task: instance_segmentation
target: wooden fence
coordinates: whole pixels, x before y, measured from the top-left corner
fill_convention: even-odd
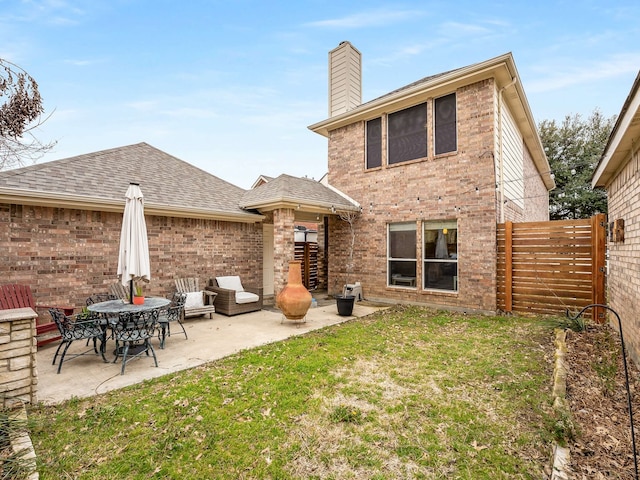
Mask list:
[[[318,247],[317,243],[307,242],[295,242],[295,248],[294,259],[302,262],[301,266],[302,282],[305,287],[310,290],[317,288],[318,282]]]
[[[498,308],[507,312],[522,312],[565,315],[567,309],[574,314],[589,304],[603,304],[605,300],[605,272],[606,218],[603,213],[586,220],[573,220],[499,224],[497,231],[498,260],[497,277],[497,294]],[[604,313],[601,309],[591,310],[584,313],[599,320],[604,322]]]

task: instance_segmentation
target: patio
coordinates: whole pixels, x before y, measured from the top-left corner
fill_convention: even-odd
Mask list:
[[[76,358],[64,364],[60,374],[56,374],[57,366],[51,364],[58,342],[39,348],[37,355],[38,385],[37,398],[43,404],[56,404],[74,397],[83,398],[121,388],[170,373],[194,367],[251,348],[285,339],[292,336],[299,335],[357,317],[366,316],[384,307],[356,301],[352,317],[338,316],[335,301],[326,299],[326,295],[317,296],[318,306],[309,310],[305,323],[285,320],[278,309],[267,307],[260,311],[229,317],[214,313],[212,320],[206,316],[187,319],[184,323],[188,336],[187,341],[182,334],[167,338],[165,349],[160,349],[158,339],[154,337],[152,344],[156,352],[159,367],[154,367],[152,357],[143,357],[129,364],[124,375],[120,375],[121,363],[104,363],[100,356],[91,354]],[[75,352],[80,352],[88,349],[83,342],[78,341],[73,344],[68,353],[69,358]],[[113,341],[107,341],[107,360],[113,360]],[[181,330],[175,325],[174,332]]]

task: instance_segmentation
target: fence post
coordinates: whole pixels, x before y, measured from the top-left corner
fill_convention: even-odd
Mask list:
[[[591,217],[592,258],[592,303],[597,304],[605,304],[605,276],[606,228],[606,214],[597,214]],[[593,314],[593,320],[598,323],[605,323],[604,309],[601,307],[594,307]]]
[[[513,253],[513,224],[510,220],[504,223],[505,227],[505,312],[511,312],[513,308],[513,280],[512,276],[513,272],[513,261],[512,257]]]

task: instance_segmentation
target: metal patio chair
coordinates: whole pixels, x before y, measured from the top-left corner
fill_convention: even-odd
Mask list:
[[[158,338],[160,342],[160,348],[164,350],[166,336],[171,336],[170,326],[171,322],[177,322],[186,338],[184,339],[189,339],[183,324],[184,311],[184,307],[187,295],[185,293],[175,292],[172,297],[172,301],[170,305],[160,310],[158,321],[159,330],[158,331]]]
[[[116,344],[115,356],[113,363],[117,362],[118,358],[122,358],[122,364],[121,375],[123,375],[127,363],[143,354],[149,355],[151,353],[156,367],[158,367],[157,359],[149,338],[154,336],[157,325],[159,313],[158,309],[130,312],[123,312],[119,314],[118,320],[112,327],[113,334]]]
[[[49,311],[61,335],[62,340],[55,353],[52,364],[55,365],[57,358],[62,347],[64,346],[59,362],[57,373],[60,373],[67,352],[72,343],[77,340],[93,340],[93,348],[77,354],[73,354],[68,360],[84,355],[92,351],[102,356],[104,362],[108,362],[104,355],[105,330],[101,324],[103,320],[101,315],[89,312],[84,312],[69,316],[64,314],[63,310],[52,308]],[[100,347],[98,350],[97,343],[100,339]]]

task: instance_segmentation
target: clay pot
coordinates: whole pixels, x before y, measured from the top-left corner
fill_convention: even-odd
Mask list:
[[[304,318],[312,302],[312,296],[302,283],[301,270],[301,261],[289,261],[288,279],[287,284],[276,297],[276,305],[283,313],[286,318],[290,320],[299,320]]]
[[[133,299],[133,304],[138,305],[143,305],[144,303],[144,297],[140,296],[134,296]]]

